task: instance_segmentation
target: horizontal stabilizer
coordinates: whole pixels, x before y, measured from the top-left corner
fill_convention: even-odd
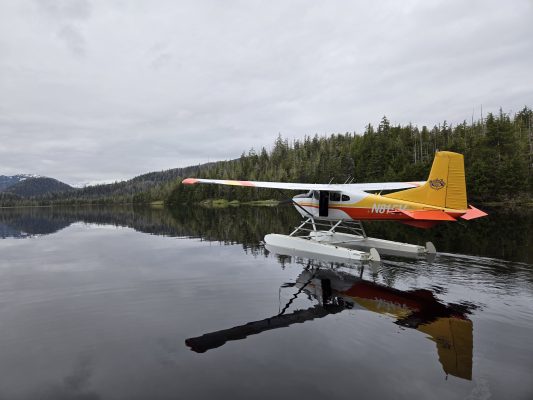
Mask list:
[[[470,205],[468,210],[465,214],[461,216],[462,219],[469,220],[482,217],[489,215],[488,214]]]
[[[415,220],[428,221],[456,221],[456,219],[452,217],[443,211],[439,210],[397,210]]]

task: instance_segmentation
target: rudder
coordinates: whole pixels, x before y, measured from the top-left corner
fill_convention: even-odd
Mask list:
[[[384,196],[390,198],[424,204],[438,207],[462,210],[467,209],[466,183],[465,183],[464,160],[463,155],[458,153],[444,151],[436,152],[427,183],[419,187],[389,194]]]

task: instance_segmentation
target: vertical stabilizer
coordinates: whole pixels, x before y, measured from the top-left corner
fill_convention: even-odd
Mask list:
[[[425,184],[419,187],[389,194],[384,196],[390,198],[424,204],[438,207],[462,210],[467,209],[467,201],[463,155],[452,152],[442,151],[436,153],[428,180]]]

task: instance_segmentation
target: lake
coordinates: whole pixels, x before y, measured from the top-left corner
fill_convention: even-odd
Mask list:
[[[427,231],[398,224],[379,222],[365,224],[368,233],[383,238],[421,244],[430,239],[440,252],[434,261],[387,258],[378,265],[338,264],[269,252],[260,242],[266,233],[287,233],[300,221],[297,212],[290,206],[211,209],[196,206],[177,209],[118,207],[73,207],[1,209],[0,218],[0,399],[270,399],[274,398],[339,399],[533,399],[533,210],[488,210],[489,218],[440,226]]]

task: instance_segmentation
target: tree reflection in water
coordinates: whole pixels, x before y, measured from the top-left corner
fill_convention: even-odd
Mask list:
[[[222,208],[209,208],[183,205],[169,209],[161,208],[122,206],[111,206],[11,208],[0,209],[0,237],[30,237],[34,235],[51,234],[67,227],[74,222],[80,222],[130,227],[138,231],[157,235],[190,237],[230,244],[242,244],[245,250],[249,250],[256,254],[262,254],[261,242],[267,233],[287,233],[301,221],[298,213],[289,205],[281,205],[277,207],[254,207],[246,206]],[[467,225],[459,223],[442,224],[432,229],[426,230],[406,226],[392,222],[366,222],[365,227],[369,235],[386,239],[423,245],[428,240],[436,244],[438,252],[449,252],[497,258],[513,261],[533,262],[533,214],[531,210],[518,209],[514,210],[488,210],[491,216],[473,222]]]

